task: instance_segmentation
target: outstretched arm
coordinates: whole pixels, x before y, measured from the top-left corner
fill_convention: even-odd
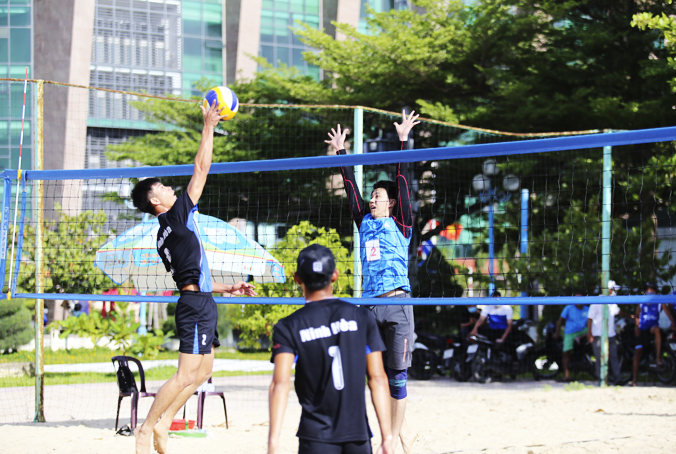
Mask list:
[[[354,220],[359,229],[365,213],[365,204],[356,181],[352,167],[340,167],[345,189],[347,194],[351,213]],[[344,147],[345,138],[348,130],[341,130],[341,126],[337,125],[337,130],[332,128],[331,132],[328,134],[331,140],[324,141],[333,147],[338,155],[343,155],[347,153]]]
[[[269,392],[269,409],[270,423],[268,445],[268,454],[277,454],[280,450],[279,441],[281,433],[281,428],[290,390],[290,381],[291,371],[294,359],[294,355],[290,353],[280,353],[276,355],[274,363],[275,366],[272,381]]]
[[[236,296],[242,295],[253,296],[257,295],[254,290],[255,286],[251,284],[241,281],[235,284],[231,285],[219,283],[212,281],[213,292],[218,293],[229,293]]]
[[[367,355],[367,370],[369,378],[368,383],[371,392],[372,400],[378,420],[382,437],[382,444],[377,453],[389,454],[393,453],[392,446],[391,419],[391,412],[388,379],[384,369],[381,352],[373,352]]]
[[[412,232],[413,220],[412,208],[410,198],[410,190],[408,182],[408,163],[398,163],[396,181],[398,189],[398,209],[396,210],[395,219],[397,226],[405,237],[409,238]],[[416,121],[419,115],[415,115],[415,111],[412,111],[407,117],[404,109],[402,112],[402,124],[394,123],[401,142],[401,149],[403,150],[405,142],[408,142],[408,137],[411,130],[414,126],[420,123],[420,121]]]
[[[195,159],[194,172],[187,189],[188,194],[194,205],[197,204],[202,194],[212,161],[214,128],[223,117],[220,115],[217,102],[216,102],[207,110],[201,105],[200,105],[204,118],[204,123],[201,142]]]

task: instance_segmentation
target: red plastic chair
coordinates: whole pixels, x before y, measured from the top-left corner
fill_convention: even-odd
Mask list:
[[[229,429],[227,413],[227,408],[225,398],[223,392],[213,391],[196,391],[194,394],[198,396],[197,420],[197,425],[198,429],[202,429],[203,419],[204,405],[206,397],[211,396],[217,396],[221,398],[223,403],[224,411],[225,415],[226,429]],[[184,420],[186,416],[186,408],[184,405],[183,418]],[[207,383],[212,384],[212,380],[210,377]]]
[[[132,430],[136,429],[137,421],[137,415],[138,401],[139,397],[155,397],[157,393],[150,393],[146,391],[144,371],[140,361],[136,358],[125,356],[116,356],[111,359],[114,367],[116,362],[118,363],[116,370],[117,383],[119,392],[118,399],[115,429],[117,432],[119,420],[119,414],[122,400],[126,397],[131,397],[131,421],[130,425]],[[138,390],[133,374],[125,374],[123,369],[130,371],[129,366],[130,361],[136,364],[138,368],[141,384],[140,390]]]

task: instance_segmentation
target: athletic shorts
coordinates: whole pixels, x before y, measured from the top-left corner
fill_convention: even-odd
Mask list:
[[[220,344],[218,337],[217,326],[218,315],[217,306],[211,293],[190,291],[181,291],[175,314],[175,320],[178,336],[180,341],[179,352],[190,354],[211,354],[212,345],[219,348]]]
[[[374,314],[380,330],[381,335],[385,343],[386,350],[383,354],[384,358],[384,364],[391,369],[398,370],[403,370],[411,367],[411,362],[414,340],[414,329],[413,306],[409,305],[393,305],[389,306],[372,306],[371,309]],[[411,293],[405,293],[392,296],[391,298],[409,298]]]
[[[301,438],[299,441],[299,454],[372,454],[371,441],[350,442],[336,443],[330,443],[307,440]]]
[[[569,351],[573,349],[573,345],[576,338],[581,336],[587,333],[587,328],[583,329],[575,333],[565,334],[564,335],[563,351],[565,352]]]
[[[650,346],[652,340],[653,334],[652,336],[651,329],[655,326],[659,326],[655,324],[655,325],[649,327],[644,329],[640,329],[636,344],[635,349],[646,348]]]

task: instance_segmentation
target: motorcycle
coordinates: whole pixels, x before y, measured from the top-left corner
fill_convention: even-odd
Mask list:
[[[552,379],[562,371],[563,349],[563,340],[560,338],[554,340],[554,336],[556,327],[555,323],[551,322],[545,326],[543,332],[545,340],[544,345],[536,349],[534,365],[532,373],[535,380],[546,379]],[[570,355],[568,367],[570,372],[584,372],[589,374],[596,378],[596,364],[591,344],[588,341],[585,335],[580,342],[576,341],[573,345],[573,349]]]
[[[479,383],[488,383],[495,379],[499,379],[504,376],[516,379],[517,374],[532,370],[533,364],[535,342],[527,332],[532,325],[532,321],[520,319],[514,321],[507,343],[498,343],[491,340],[486,335],[478,334],[469,338],[478,347],[472,354],[468,347],[467,360],[471,362],[471,374]]]
[[[441,336],[425,333],[418,333],[414,345],[411,368],[408,370],[413,378],[421,380],[429,380],[435,373],[444,377],[448,372],[459,381],[467,381],[471,376],[470,364],[466,361],[467,351],[467,344],[458,336],[451,335]]]
[[[639,367],[639,374],[644,373],[653,373],[661,383],[668,384],[672,382],[676,379],[676,354],[672,351],[672,347],[671,343],[676,343],[676,339],[672,340],[672,336],[663,333],[662,338],[661,356],[662,366],[656,363],[654,339],[653,336],[649,348],[644,348]],[[629,320],[618,331],[619,344],[618,347],[618,354],[620,363],[621,377],[616,384],[625,385],[632,379],[633,373],[633,362],[636,343],[635,328],[635,324],[634,320]]]

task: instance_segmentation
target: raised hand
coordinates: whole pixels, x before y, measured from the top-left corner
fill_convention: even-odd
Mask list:
[[[344,149],[345,138],[349,131],[348,129],[342,130],[340,124],[337,125],[337,130],[332,128],[328,134],[331,140],[325,140],[325,143],[329,144],[337,151]]]
[[[406,110],[402,110],[402,123],[400,124],[396,122],[394,124],[400,139],[400,141],[407,141],[410,132],[413,127],[414,126],[420,123],[420,121],[416,121],[419,115],[415,115],[415,111],[412,111],[407,118],[405,111]]]
[[[200,108],[202,111],[204,119],[204,124],[213,127],[217,127],[218,123],[225,117],[220,115],[219,105],[218,102],[214,102],[208,110],[200,103]]]

